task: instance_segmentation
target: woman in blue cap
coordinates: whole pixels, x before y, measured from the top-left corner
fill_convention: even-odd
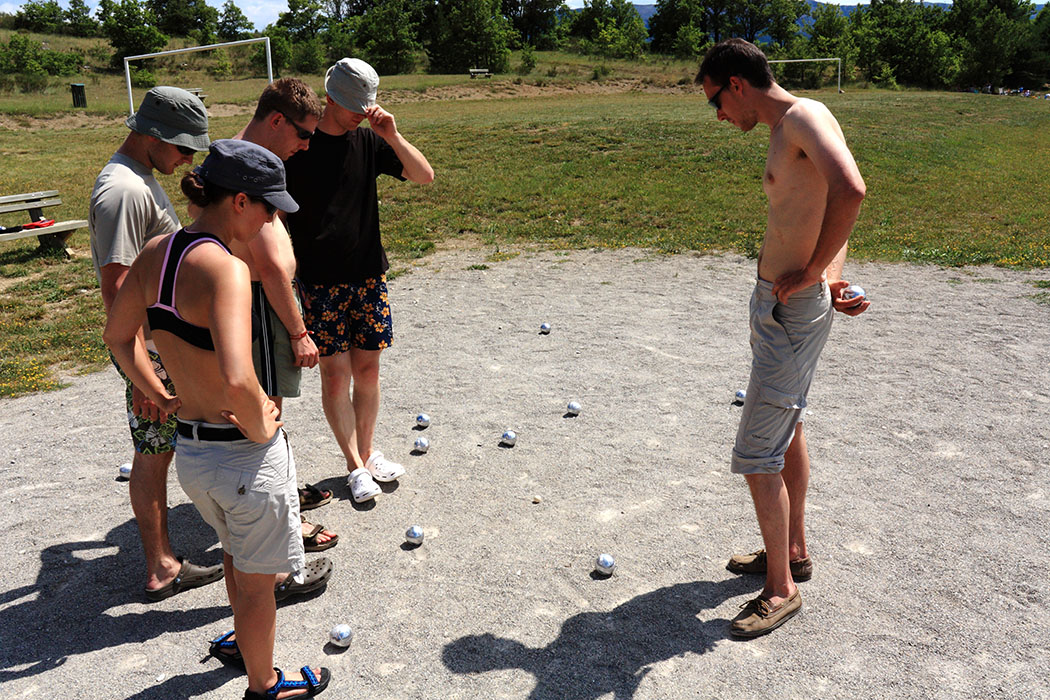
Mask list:
[[[181,485],[222,542],[228,595],[234,613],[235,641],[225,636],[231,659],[242,659],[250,681],[245,699],[307,697],[320,693],[330,682],[329,670],[307,667],[287,676],[273,666],[276,608],[274,593],[275,574],[304,571],[305,565],[294,463],[277,411],[257,382],[251,355],[252,329],[249,269],[227,247],[232,240],[248,241],[280,210],[293,213],[299,207],[286,191],[283,162],[269,151],[247,141],[221,140],[213,142],[205,162],[182,179],[183,191],[202,211],[190,227],[149,241],[132,266],[112,308],[103,338],[124,371],[163,411],[178,414],[177,471]],[[139,330],[147,320],[168,372],[178,390],[178,396],[168,394],[153,370]],[[323,558],[310,564],[327,568],[327,572],[306,571],[308,578],[327,580],[332,564]]]

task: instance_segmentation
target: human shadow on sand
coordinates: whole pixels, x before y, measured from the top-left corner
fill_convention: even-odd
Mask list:
[[[41,552],[41,567],[35,583],[0,593],[0,615],[3,621],[0,636],[0,683],[41,673],[63,664],[68,657],[128,643],[147,641],[164,633],[205,627],[231,615],[228,605],[193,608],[193,591],[172,598],[181,603],[176,610],[147,608],[140,612],[107,613],[108,609],[134,603],[148,604],[142,591],[145,575],[142,549],[135,520],[131,519],[107,532],[103,541],[70,542],[52,545]],[[196,563],[208,565],[221,561],[221,551],[204,552],[217,541],[214,531],[205,524],[191,503],[170,508],[168,517],[173,549]],[[162,602],[151,604],[169,608],[171,603]],[[116,547],[117,552],[97,554]]]
[[[702,611],[713,609],[729,598],[753,590],[749,582],[741,578],[723,581],[702,581],[672,585],[638,596],[607,612],[589,612],[577,614],[565,621],[557,638],[544,648],[530,648],[515,640],[498,637],[490,633],[463,637],[444,646],[442,657],[445,666],[455,673],[476,673],[506,669],[522,669],[536,677],[536,686],[528,697],[532,700],[593,700],[612,692],[616,700],[627,700],[633,697],[640,683],[655,663],[686,653],[702,654],[711,649],[718,640],[728,638],[726,619],[698,620],[696,616]]]

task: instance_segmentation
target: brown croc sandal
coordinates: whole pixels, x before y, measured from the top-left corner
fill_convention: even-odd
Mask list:
[[[303,570],[304,579],[302,583],[296,583],[291,574],[275,586],[275,601],[281,601],[293,595],[304,595],[315,591],[325,586],[332,575],[333,567],[333,562],[326,557],[320,557],[307,564]]]
[[[305,551],[310,552],[323,551],[332,548],[338,544],[339,535],[333,532],[326,530],[325,526],[321,524],[314,524],[307,521],[304,516],[301,516],[301,523],[309,528],[308,533],[303,534],[304,547]],[[324,542],[318,542],[319,536],[327,532],[331,534],[327,534],[328,540]]]
[[[767,556],[764,548],[745,555],[732,555],[726,567],[730,572],[740,574],[752,574],[765,575],[767,570]],[[810,557],[807,557],[790,562],[790,570],[794,581],[799,582],[808,581],[813,575],[813,565]]]
[[[181,569],[173,580],[163,587],[156,589],[144,589],[146,598],[153,603],[173,596],[180,592],[203,586],[222,579],[224,575],[223,564],[208,567],[200,566],[180,557]]]

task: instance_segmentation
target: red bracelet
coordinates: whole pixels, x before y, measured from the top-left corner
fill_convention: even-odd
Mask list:
[[[295,335],[289,335],[290,340],[299,340],[304,338],[311,333],[309,330],[304,330],[301,334]]]

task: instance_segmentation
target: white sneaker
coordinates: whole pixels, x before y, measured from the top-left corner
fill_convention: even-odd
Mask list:
[[[406,470],[402,465],[386,460],[381,452],[376,451],[372,453],[367,461],[365,466],[375,481],[382,482],[389,482],[394,481],[405,474]]]
[[[347,483],[351,490],[352,496],[355,502],[361,503],[372,499],[381,493],[381,488],[377,485],[369,471],[363,467],[356,469],[349,474]]]

